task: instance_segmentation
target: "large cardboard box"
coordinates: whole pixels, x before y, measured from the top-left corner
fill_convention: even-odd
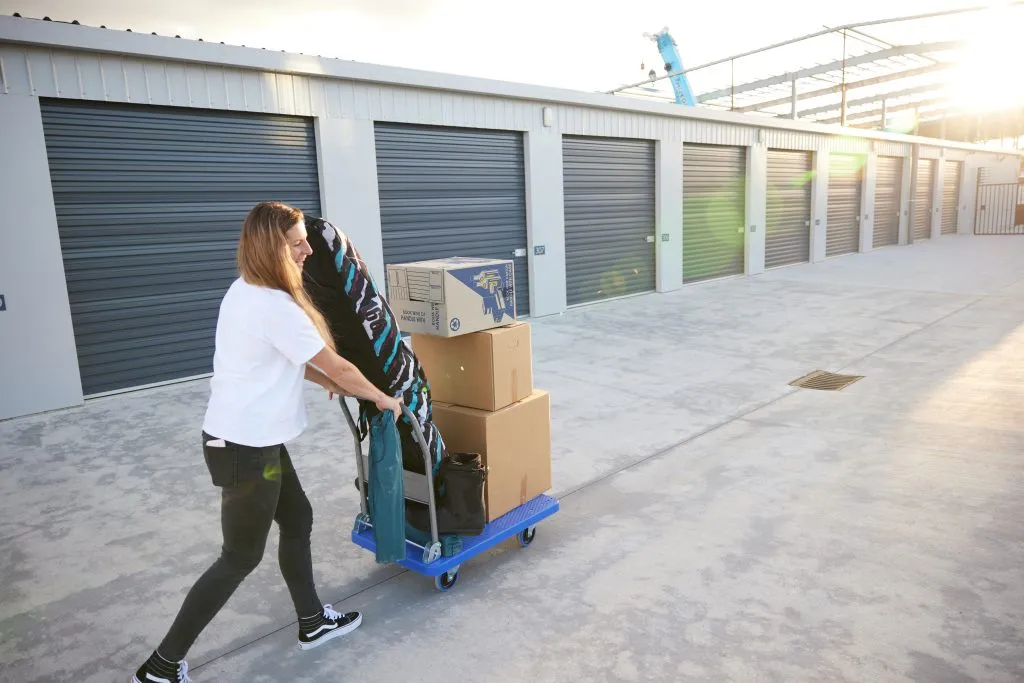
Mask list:
[[[529,398],[495,412],[491,412],[433,402],[433,417],[449,452],[479,452],[488,471],[485,495],[488,523],[551,489],[551,456],[550,395],[544,391],[535,391]]]
[[[412,347],[422,365],[430,385],[433,401],[490,411],[498,410],[529,397],[533,391],[533,383],[530,324],[521,322],[513,325],[450,338],[444,338],[419,334],[412,335]]]
[[[403,331],[449,337],[475,332],[509,324],[515,320],[515,291],[513,262],[509,260],[496,260],[456,257],[445,259],[399,264],[388,264],[387,269],[388,293],[389,303]]]

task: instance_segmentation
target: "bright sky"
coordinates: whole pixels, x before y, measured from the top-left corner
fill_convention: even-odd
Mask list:
[[[829,3],[818,0],[779,0],[763,3],[735,0],[701,3],[661,0],[601,4],[600,0],[519,0],[510,3],[491,0],[289,0],[171,0],[0,0],[0,13],[42,17],[148,32],[328,56],[361,61],[591,91],[642,80],[649,68],[661,66],[655,45],[642,36],[669,26],[687,67],[838,24],[926,12],[973,4],[968,0],[861,0],[855,3]]]

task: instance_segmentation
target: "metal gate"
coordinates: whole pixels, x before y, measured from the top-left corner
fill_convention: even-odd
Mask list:
[[[916,190],[914,198],[914,207],[912,211],[913,219],[913,241],[930,239],[934,199],[933,185],[935,161],[930,159],[919,159],[916,181]]]
[[[744,148],[685,144],[683,148],[683,282],[687,283],[744,273],[744,263],[746,152]]]
[[[948,160],[943,162],[943,181],[942,204],[941,234],[945,235],[956,234],[958,230],[959,208],[959,192],[962,168],[962,162]]]
[[[857,252],[860,244],[860,220],[863,158],[851,155],[831,154],[829,161],[826,253],[828,257]]]
[[[529,289],[523,136],[518,132],[376,123],[375,139],[384,264],[400,263],[457,256],[514,260],[517,316],[529,314]]]
[[[765,263],[767,268],[806,262],[810,259],[811,156],[809,152],[769,150],[767,174],[768,183],[767,202],[766,254]]]
[[[977,189],[976,209],[974,231],[975,235],[1024,235],[1024,185],[1012,184],[978,184]]]
[[[656,281],[655,234],[655,151],[653,141],[565,136],[563,140],[563,170],[567,303],[573,305],[655,290]]]
[[[899,233],[903,169],[903,159],[899,157],[879,156],[877,163],[873,234],[873,248],[897,245],[899,241]]]
[[[83,389],[87,396],[210,373],[219,301],[236,275],[236,245],[245,214],[260,200],[277,199],[319,215],[319,187],[313,121],[300,118],[202,110],[44,100],[41,109],[58,226]]]

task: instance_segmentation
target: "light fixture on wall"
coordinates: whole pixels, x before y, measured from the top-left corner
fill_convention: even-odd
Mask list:
[[[757,140],[759,144],[763,144],[765,140],[765,133],[764,129],[758,129],[757,136]]]
[[[553,124],[553,110],[549,107],[543,107],[542,112],[542,119],[544,127],[551,127]]]

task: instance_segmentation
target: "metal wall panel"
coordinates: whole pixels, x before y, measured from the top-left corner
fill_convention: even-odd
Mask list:
[[[911,146],[905,143],[881,140],[874,140],[874,150],[880,155],[899,157],[907,157],[911,152]]]
[[[933,189],[935,160],[929,159],[920,159],[918,164],[914,202],[913,219],[913,240],[930,239],[934,194]]]
[[[744,273],[746,148],[741,147],[710,146],[685,144],[683,148],[683,279],[685,283]]]
[[[765,264],[767,268],[806,262],[810,259],[810,230],[812,175],[811,154],[804,152],[783,151],[772,149],[768,151],[767,170],[768,183],[767,202],[766,251]]]
[[[235,251],[241,224],[247,212],[259,201],[273,198],[319,214],[319,187],[313,126],[310,120],[247,114],[42,100],[42,115],[59,231],[84,392],[88,395],[210,373],[218,304],[236,274]]]
[[[682,138],[684,143],[691,143],[728,146],[749,146],[757,144],[757,128],[695,120],[683,119],[681,123],[682,129]]]
[[[836,154],[829,156],[829,163],[826,250],[826,257],[858,252],[860,239],[860,215],[864,158],[859,156]]]
[[[899,245],[899,234],[903,169],[904,158],[879,155],[877,162],[873,235],[873,248]]]
[[[523,136],[519,132],[447,128],[377,123],[375,127],[375,138],[384,264],[399,263],[457,256],[514,260],[517,315],[529,315],[529,289]]]
[[[653,141],[573,137],[565,136],[563,140],[563,167],[567,300],[572,305],[655,290],[656,265],[654,237],[656,233],[655,202],[655,149]]]
[[[959,214],[959,193],[962,168],[962,162],[947,160],[943,162],[943,166],[942,218],[941,231],[943,235],[957,234]]]
[[[770,148],[778,150],[795,150],[812,151],[821,149],[828,144],[829,138],[818,134],[784,129],[769,129],[765,129],[765,144]]]
[[[537,127],[539,107],[551,107],[558,130],[566,134],[669,140],[681,139],[704,144],[747,146],[758,144],[758,130],[765,131],[764,143],[770,148],[864,154],[873,146],[876,153],[896,156],[910,154],[908,143],[776,128],[769,121],[751,121],[751,125],[695,120],[628,110],[614,110],[497,95],[348,80],[307,73],[287,73],[223,64],[165,60],[142,56],[7,44],[0,44],[0,80],[3,93],[127,103],[156,104],[334,118],[350,118],[401,123],[525,131]],[[964,158],[965,150],[950,150],[953,159]]]

